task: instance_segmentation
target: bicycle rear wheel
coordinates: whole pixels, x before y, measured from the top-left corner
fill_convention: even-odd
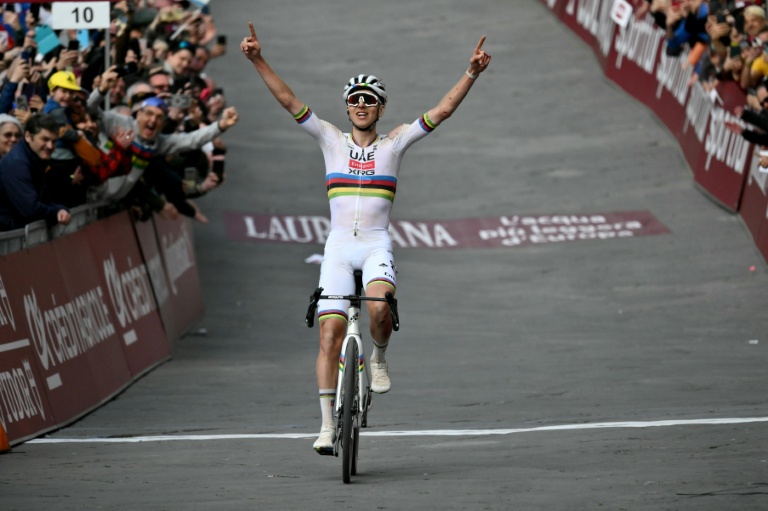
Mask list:
[[[342,417],[341,440],[343,464],[343,483],[349,483],[351,474],[356,473],[355,444],[357,439],[355,433],[356,426],[354,417],[356,413],[358,364],[358,350],[357,343],[351,338],[347,345],[344,365],[342,394]]]

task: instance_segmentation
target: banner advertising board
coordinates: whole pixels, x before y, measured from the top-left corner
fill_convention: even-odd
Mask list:
[[[76,296],[70,294],[58,266],[58,260],[52,243],[46,243],[32,249],[10,255],[2,261],[13,264],[3,272],[4,284],[12,294],[11,304],[17,323],[23,323],[34,354],[34,362],[40,373],[42,385],[38,389],[47,394],[55,423],[63,423],[80,415],[85,407],[90,407],[101,401],[102,394],[99,390],[87,352],[112,335],[110,318],[106,310],[105,298],[97,287]]]
[[[24,306],[23,288],[13,288],[15,281],[9,280],[10,275],[24,271],[24,261],[27,253],[21,252],[0,258],[0,422],[10,441],[29,438],[54,427],[56,423],[48,399],[44,380],[39,370],[36,360],[36,350],[32,342]]]
[[[592,48],[606,75],[626,91],[651,109],[676,138],[692,171],[695,182],[707,196],[729,211],[740,213],[767,261],[768,253],[759,242],[761,232],[767,230],[765,212],[765,195],[749,189],[747,178],[754,163],[753,145],[725,128],[725,121],[739,121],[734,114],[735,107],[745,105],[745,92],[734,82],[722,82],[715,88],[705,88],[693,75],[697,48],[687,49],[679,56],[667,56],[665,31],[654,24],[651,15],[640,21],[631,16],[625,26],[618,25],[611,15],[615,0],[541,0],[543,4],[567,27]]]
[[[143,373],[170,357],[170,346],[166,339],[149,276],[149,270],[143,259],[129,215],[124,212],[112,216],[90,225],[84,231],[89,241],[98,276],[105,291],[105,300],[108,304],[113,317],[113,326],[121,342],[131,374],[135,376]]]
[[[183,216],[175,220],[159,215],[154,215],[153,220],[158,243],[168,282],[168,295],[172,310],[173,324],[172,330],[173,338],[177,338],[187,331],[203,313],[204,309],[197,267],[191,221]]]

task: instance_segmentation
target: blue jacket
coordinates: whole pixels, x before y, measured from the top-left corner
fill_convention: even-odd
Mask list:
[[[711,39],[705,29],[705,25],[709,12],[709,8],[706,2],[701,5],[698,12],[690,15],[682,19],[674,30],[673,38],[667,38],[667,42],[668,50],[679,54],[686,43],[691,46],[700,41],[709,44]]]
[[[44,218],[49,225],[55,225],[57,221],[57,212],[67,207],[56,204],[49,203],[43,200],[42,193],[45,173],[49,164],[36,155],[26,141],[22,138],[0,162],[0,231],[22,228],[27,224]]]
[[[13,82],[7,81],[0,92],[0,113],[10,113],[13,108],[14,101],[16,92],[19,84]]]

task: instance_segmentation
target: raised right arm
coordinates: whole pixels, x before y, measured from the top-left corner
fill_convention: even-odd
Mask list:
[[[241,43],[241,50],[248,60],[251,61],[272,94],[279,103],[284,108],[292,115],[299,113],[304,107],[304,103],[298,99],[290,88],[272,69],[263,57],[260,44],[257,38],[253,24],[249,21],[249,25],[251,36],[245,37]]]

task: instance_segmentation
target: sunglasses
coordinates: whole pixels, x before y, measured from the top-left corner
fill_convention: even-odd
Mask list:
[[[356,92],[348,96],[347,101],[348,106],[358,106],[362,100],[364,106],[368,107],[377,105],[381,102],[375,94],[368,92],[363,91],[361,92]]]

